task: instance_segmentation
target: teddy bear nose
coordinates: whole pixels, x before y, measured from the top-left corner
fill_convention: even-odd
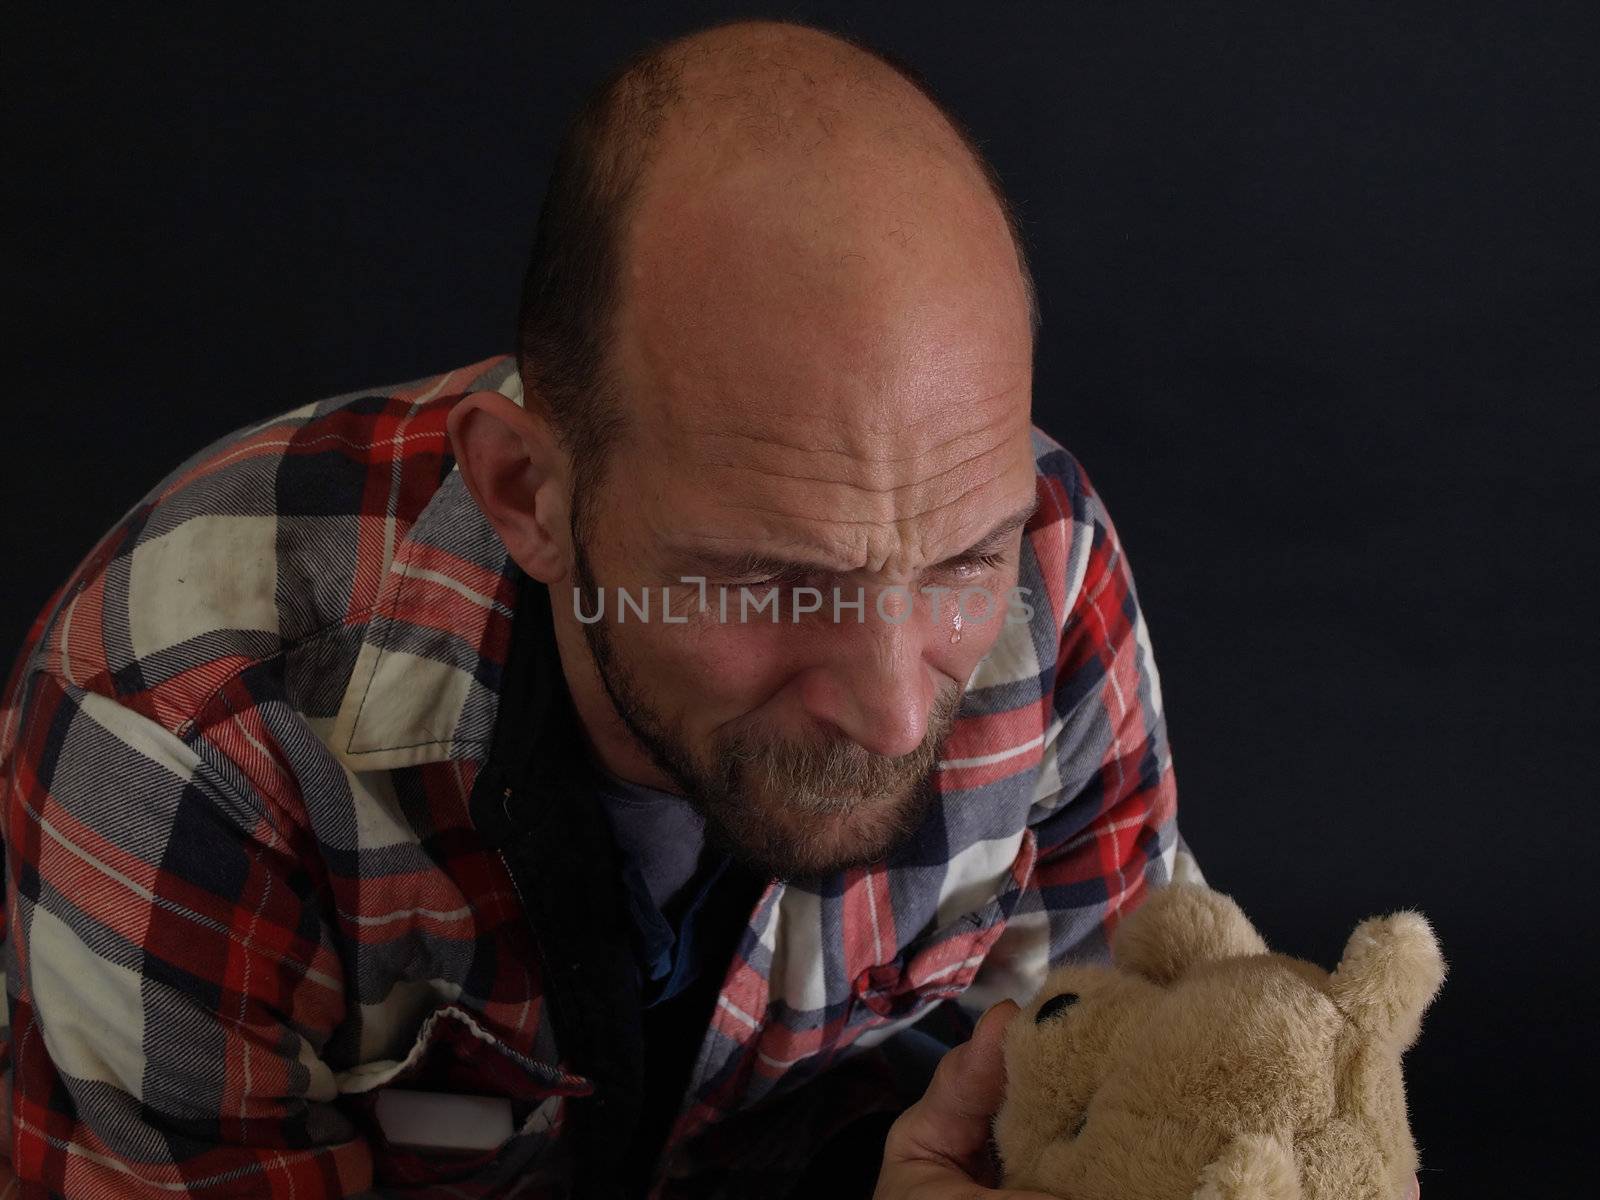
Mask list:
[[[1036,1017],[1036,1024],[1042,1024],[1051,1019],[1075,1003],[1080,997],[1075,993],[1063,993],[1055,996],[1045,1002],[1040,1008]]]

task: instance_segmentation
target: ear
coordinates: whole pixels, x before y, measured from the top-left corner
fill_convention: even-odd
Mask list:
[[[1171,883],[1153,890],[1139,907],[1119,925],[1113,936],[1110,955],[1118,966],[1137,972],[1165,987],[1198,962],[1268,953],[1264,941],[1232,899],[1198,883]]]
[[[1441,987],[1447,969],[1436,938],[1428,922],[1417,912],[1406,910],[1387,917],[1369,919],[1358,926],[1347,943],[1341,962],[1328,980],[1327,991],[1334,1002],[1358,1028],[1377,1039],[1395,1044],[1404,1051],[1418,1036],[1422,1014]]]
[[[447,416],[447,427],[456,460],[470,493],[505,545],[509,554],[528,575],[545,583],[557,583],[567,574],[570,546],[568,515],[568,462],[555,431],[542,415],[528,411],[498,391],[477,391],[461,398]]]
[[[1299,1200],[1301,1193],[1298,1170],[1292,1150],[1281,1137],[1271,1134],[1246,1133],[1235,1136],[1223,1149],[1218,1158],[1202,1170],[1198,1189],[1193,1194],[1192,1200]]]

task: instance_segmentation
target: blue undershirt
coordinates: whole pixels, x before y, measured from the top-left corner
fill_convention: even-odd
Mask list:
[[[633,919],[635,950],[641,976],[644,1007],[648,1008],[680,993],[701,971],[705,948],[696,944],[695,919],[727,865],[727,859],[706,848],[703,820],[685,798],[623,780],[597,767],[597,792],[620,854],[629,909]]]

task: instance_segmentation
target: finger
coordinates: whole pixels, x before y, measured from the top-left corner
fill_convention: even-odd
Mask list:
[[[1003,1000],[985,1011],[968,1042],[957,1048],[958,1054],[945,1056],[950,1064],[942,1080],[937,1073],[926,1097],[934,1116],[962,1122],[986,1121],[998,1108],[1003,1098],[1005,1079],[1002,1041],[1010,1022],[1020,1010],[1015,1001]]]
[[[990,1120],[1002,1101],[1005,1084],[1002,1041],[1006,1027],[1019,1010],[1014,1001],[1005,1000],[985,1011],[968,1042],[948,1052],[941,1060],[923,1097],[904,1112],[891,1131],[888,1151],[902,1158],[927,1158],[938,1162],[967,1164],[986,1150]]]

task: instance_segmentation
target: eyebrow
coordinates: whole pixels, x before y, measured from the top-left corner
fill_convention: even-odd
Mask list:
[[[834,572],[840,569],[823,560],[767,554],[757,551],[723,551],[702,547],[684,547],[676,551],[688,562],[713,574],[730,576],[736,578],[747,576],[775,576],[810,571]],[[1001,549],[1016,530],[1026,525],[1039,508],[1040,501],[1037,494],[1028,504],[1003,518],[980,538],[964,550],[939,561],[934,567],[948,566],[972,561]]]

